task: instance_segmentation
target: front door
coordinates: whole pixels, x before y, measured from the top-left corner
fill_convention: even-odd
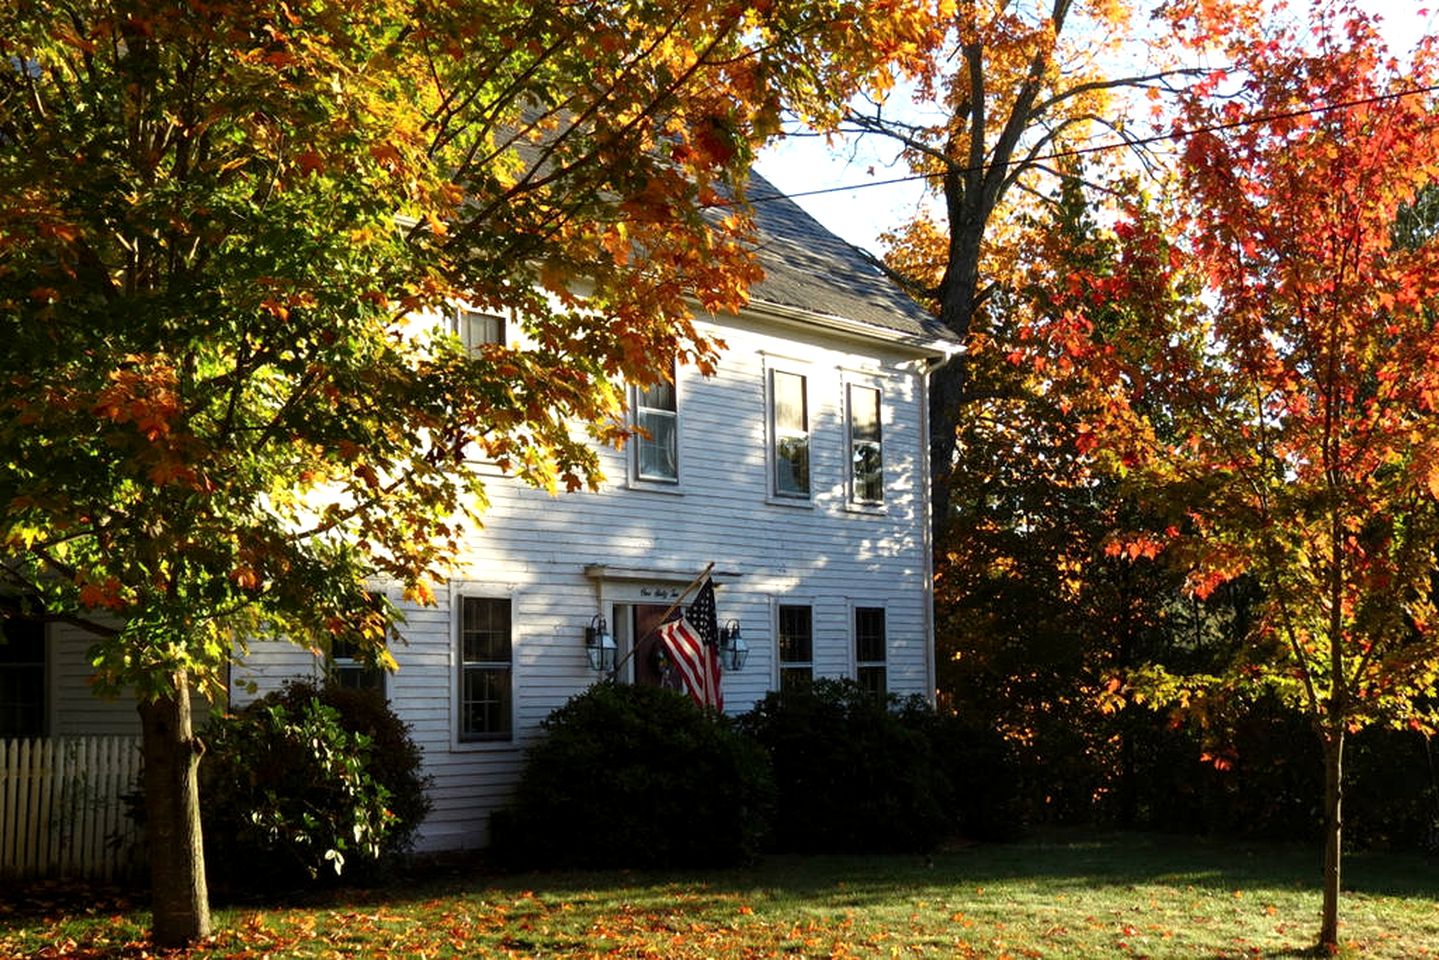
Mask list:
[[[672,608],[666,604],[635,604],[630,607],[632,614],[631,629],[635,644],[635,654],[633,658],[633,670],[634,684],[660,686],[678,690],[682,688],[682,682],[664,652],[664,645],[656,633],[666,612]]]

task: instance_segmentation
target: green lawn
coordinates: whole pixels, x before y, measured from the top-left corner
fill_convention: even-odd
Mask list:
[[[932,864],[917,857],[772,857],[755,869],[672,874],[610,873],[438,876],[381,890],[336,892],[307,907],[238,908],[218,912],[220,931],[194,957],[736,957],[1177,957],[1299,957],[1312,942],[1318,924],[1317,851],[1306,848],[1209,842],[1142,834],[1047,834],[1016,845],[966,847],[934,856]],[[1346,955],[1369,958],[1439,958],[1439,864],[1412,857],[1358,854],[1349,858],[1341,931]],[[33,892],[0,908],[0,956],[145,957],[145,913],[117,901],[50,901]]]

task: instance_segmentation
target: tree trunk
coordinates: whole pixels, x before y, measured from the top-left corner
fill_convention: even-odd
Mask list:
[[[153,940],[160,947],[181,947],[208,935],[211,929],[199,810],[198,768],[203,746],[192,735],[188,680],[182,672],[175,677],[175,695],[138,704],[142,724],[145,794],[153,912]]]
[[[950,493],[957,440],[956,433],[962,403],[961,399],[964,386],[963,358],[957,357],[931,372],[929,401],[930,405],[930,465],[932,542],[938,554],[942,555],[951,509],[951,497]]]
[[[1341,724],[1326,731],[1324,747],[1325,765],[1325,828],[1323,874],[1323,906],[1319,945],[1322,950],[1333,954],[1337,949],[1338,904],[1341,882],[1343,763],[1345,731]]]
[[[931,371],[929,389],[929,421],[932,542],[936,550],[942,552],[951,512],[951,487],[957,443],[957,431],[964,406],[967,378],[966,357],[959,355]],[[951,241],[950,267],[941,285],[940,320],[959,343],[966,344],[976,304],[978,249],[979,238],[958,236]],[[977,229],[982,232],[982,222]]]

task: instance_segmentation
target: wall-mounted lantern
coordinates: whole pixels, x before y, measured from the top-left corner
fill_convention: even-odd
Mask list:
[[[585,631],[585,646],[590,668],[602,673],[610,673],[615,670],[617,659],[617,647],[606,620],[602,615],[596,614]]]
[[[740,626],[737,620],[731,619],[722,626],[719,633],[719,660],[722,668],[728,671],[737,671],[743,669],[749,652],[748,643],[742,638]]]

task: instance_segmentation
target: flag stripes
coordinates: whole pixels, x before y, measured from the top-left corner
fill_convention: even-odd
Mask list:
[[[712,581],[707,580],[684,615],[661,626],[658,633],[690,695],[697,705],[723,712],[723,703],[717,645],[718,634]]]

